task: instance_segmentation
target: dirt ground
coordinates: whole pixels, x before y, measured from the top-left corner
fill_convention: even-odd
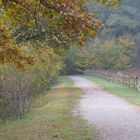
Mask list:
[[[79,106],[80,115],[82,115],[88,122],[94,130],[95,131],[96,139],[99,140],[140,140],[140,108],[129,103],[123,99],[109,93],[103,90],[97,86],[97,85],[90,81],[85,78],[84,78],[77,76],[71,76],[71,79],[75,81],[75,86],[82,89],[85,93],[85,95],[81,97],[80,103]]]

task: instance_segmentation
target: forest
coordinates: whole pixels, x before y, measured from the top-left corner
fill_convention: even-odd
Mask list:
[[[94,136],[92,136],[86,119],[77,118],[73,123],[74,117],[70,117],[70,111],[76,102],[80,104],[82,94],[87,90],[86,85],[93,93],[99,90],[103,94],[105,93],[95,85],[99,84],[110,92],[116,91],[120,89],[118,96],[122,97],[134,104],[140,106],[140,98],[138,92],[134,89],[139,86],[140,66],[140,0],[125,0],[0,0],[0,140],[52,140],[56,139],[61,140],[95,140]],[[105,78],[106,82],[101,80],[101,74],[93,80],[90,76],[86,76],[86,71],[94,72],[108,72],[112,74],[119,73],[125,80],[113,78]],[[32,123],[28,128],[31,133],[23,139],[25,132],[20,132],[20,136],[17,136],[17,129],[19,125],[20,131],[24,123],[24,131],[28,121]],[[48,121],[47,125],[54,131],[50,131],[45,125],[42,129],[44,121]],[[69,133],[68,128],[72,134],[64,136],[59,136],[59,130],[64,135]],[[38,129],[33,131],[35,121]],[[45,129],[48,133],[53,133],[51,137],[45,133]],[[88,109],[93,105],[86,103]],[[121,80],[123,86],[116,83]],[[66,124],[63,124],[63,116],[66,120]],[[81,75],[81,79],[73,76]],[[80,83],[84,84],[81,86],[73,83]],[[114,82],[114,84],[106,83],[108,81]],[[123,105],[127,105],[123,102],[119,103]],[[116,138],[108,140],[120,140]],[[91,81],[96,84],[91,85]],[[119,102],[114,96],[114,100]],[[124,95],[125,90],[128,94]],[[3,132],[6,130],[8,135]],[[95,94],[95,100],[98,95]],[[92,101],[98,105],[98,102]],[[98,140],[107,140],[101,138]],[[130,82],[125,84],[124,81]],[[96,75],[92,74],[93,78]],[[124,76],[120,74],[127,74]],[[14,132],[11,137],[12,131]],[[55,124],[59,120],[60,122]]]
[[[68,74],[75,73],[75,74],[81,72],[85,69],[92,69],[96,70],[100,69],[109,70],[117,70],[115,71],[128,69],[134,67],[139,68],[140,64],[140,48],[139,44],[140,44],[139,40],[140,34],[139,35],[140,29],[140,2],[137,0],[134,1],[128,0],[124,1],[122,1],[120,5],[114,8],[108,8],[107,6],[94,2],[89,3],[88,8],[89,6],[90,11],[95,11],[97,16],[100,17],[104,24],[103,30],[97,34],[95,38],[93,39],[87,39],[86,43],[86,47],[80,48],[82,47],[72,47],[70,50],[69,54],[66,56],[65,61],[65,68],[63,72],[64,73]]]
[[[18,0],[1,0],[0,3],[0,61],[0,74],[1,72],[0,81],[0,119],[3,120],[15,118],[25,112],[29,108],[32,95],[34,94],[50,88],[50,87],[54,82],[63,66],[63,61],[71,46],[84,46],[85,43],[88,37],[93,38],[98,31],[102,29],[102,23],[100,19],[93,13],[88,11],[88,7],[84,1],[80,0],[75,1],[63,0],[48,1],[44,0],[24,0],[26,1]],[[101,3],[111,7],[118,5],[119,1],[109,1],[105,0],[96,2]]]
[[[120,1],[89,1],[85,2],[78,0],[76,2],[59,0],[54,2],[38,1],[35,0],[31,1],[10,0],[8,1],[1,1],[0,16],[0,37],[1,35],[0,44],[1,48],[0,55],[0,66],[1,80],[0,88],[1,92],[0,97],[0,117],[3,121],[8,118],[14,118],[17,116],[22,114],[30,105],[30,99],[33,93],[34,94],[50,88],[50,87],[56,80],[59,74],[82,74],[86,69],[95,70],[101,69],[108,70],[121,70],[140,66],[139,58],[140,54],[139,38],[140,34],[140,24],[139,26],[140,18],[139,1],[137,0],[133,2],[129,0],[118,2]]]

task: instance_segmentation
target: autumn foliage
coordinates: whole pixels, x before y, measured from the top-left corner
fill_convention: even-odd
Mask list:
[[[0,0],[0,45],[1,49],[0,56],[0,63],[13,63],[18,66],[22,66],[26,63],[31,63],[31,59],[21,53],[15,45],[15,44],[27,41],[31,41],[42,40],[47,42],[50,46],[54,48],[59,46],[67,47],[67,50],[70,45],[77,43],[81,45],[85,42],[87,36],[94,37],[97,31],[101,29],[102,25],[101,21],[97,18],[95,14],[90,14],[86,6],[85,1],[81,0],[74,0],[76,1],[70,0]],[[115,5],[119,2],[116,0],[99,0],[99,2],[108,4]],[[15,56],[16,62],[13,61]],[[8,49],[11,53],[7,53]]]
[[[32,96],[36,93],[43,92],[43,90],[50,87],[56,78],[59,72],[62,67],[63,58],[66,53],[72,45],[84,46],[87,38],[93,38],[98,31],[102,29],[103,25],[99,18],[93,13],[90,13],[86,5],[86,1],[82,0],[0,0],[0,120],[13,119],[25,112],[29,108],[30,104],[30,100]],[[117,0],[97,0],[100,2],[105,4],[114,6],[117,4]]]
[[[105,40],[100,38],[96,38],[96,39],[94,42],[90,43],[90,41],[86,44],[91,44],[86,47],[80,48],[82,47],[74,47],[70,49],[69,53],[65,58],[65,66],[62,72],[66,74],[75,74],[83,72],[88,69],[91,70],[119,70],[129,68],[133,66],[134,64],[134,60],[136,56],[136,50],[135,42],[132,36],[128,34],[125,35],[118,38],[107,39]]]

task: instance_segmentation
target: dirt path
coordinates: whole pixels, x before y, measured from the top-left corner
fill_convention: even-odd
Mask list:
[[[108,93],[99,88],[97,85],[90,81],[84,78],[82,78],[78,76],[71,76],[71,77],[74,81],[76,86],[82,89],[86,94],[81,98],[80,103],[79,110],[80,108],[80,113],[89,123],[95,130],[95,135],[96,133],[97,140],[140,140],[140,109],[129,103],[123,99],[120,98],[114,95]]]

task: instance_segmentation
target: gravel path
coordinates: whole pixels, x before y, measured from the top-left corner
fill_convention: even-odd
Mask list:
[[[140,140],[140,108],[133,105],[129,103],[123,99],[109,93],[103,90],[97,86],[97,85],[90,81],[85,78],[84,78],[77,76],[71,76],[71,77],[74,81],[76,86],[82,89],[86,94],[81,98],[79,107],[80,113],[89,123],[95,130],[96,140]]]

